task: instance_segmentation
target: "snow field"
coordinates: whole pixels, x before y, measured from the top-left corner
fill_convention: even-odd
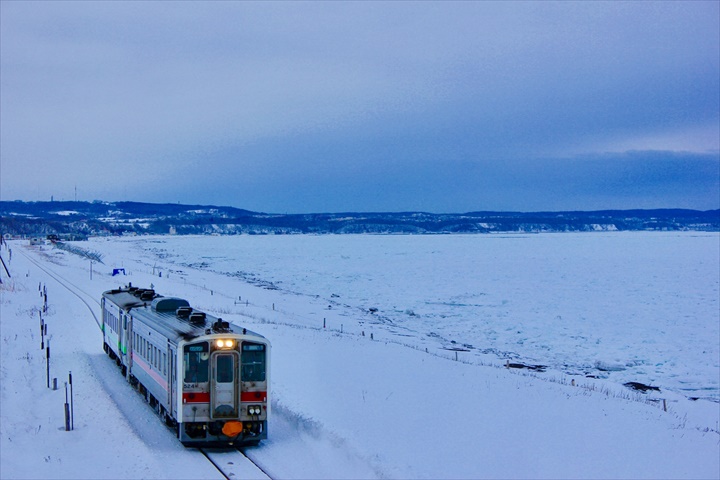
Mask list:
[[[149,237],[123,241],[128,256],[145,259],[146,267],[180,270],[192,266],[209,273],[221,273],[286,295],[251,294],[257,305],[275,305],[294,322],[318,326],[318,316],[333,316],[348,329],[360,321],[383,324],[383,329],[405,337],[405,343],[427,346],[454,342],[473,346],[474,350],[546,365],[565,372],[609,378],[617,383],[639,381],[696,397],[720,399],[720,239],[716,233],[679,232],[586,233],[588,234],[379,236],[373,235],[182,237]],[[379,309],[374,318],[363,317],[371,307]],[[198,285],[196,268],[188,280]],[[89,244],[102,250],[103,240]],[[292,295],[306,298],[304,302],[291,300]]]
[[[566,376],[555,370],[542,375],[505,369],[495,355],[461,351],[455,362],[449,338],[464,338],[461,327],[448,327],[446,339],[419,334],[417,326],[387,322],[387,316],[366,313],[340,292],[340,298],[264,288],[218,272],[168,262],[161,265],[156,254],[147,250],[147,241],[173,252],[187,265],[195,259],[162,237],[153,239],[94,240],[90,245],[105,254],[105,266],[98,265],[90,282],[87,261],[49,248],[27,249],[13,242],[13,288],[1,289],[2,385],[2,478],[213,478],[207,462],[183,448],[126,383],[101,349],[100,334],[85,306],[16,253],[21,247],[98,299],[101,291],[131,281],[140,287],[153,283],[159,294],[183,296],[195,305],[266,335],[273,342],[271,372],[273,405],[268,442],[247,452],[273,476],[284,478],[717,478],[720,474],[719,404],[701,400],[693,402],[678,394],[663,392],[671,411],[636,400],[642,397],[611,381]],[[62,432],[64,393],[45,389],[44,359],[27,323],[39,325],[39,318],[30,314],[39,304],[38,281],[47,282],[51,309],[48,321],[59,378],[72,369],[75,386],[75,432]],[[126,266],[129,276],[121,278],[108,275],[112,266]],[[30,351],[34,366],[24,367],[22,356]],[[59,317],[77,320],[59,323]],[[219,254],[223,249],[204,250]],[[573,378],[579,386],[568,385]]]

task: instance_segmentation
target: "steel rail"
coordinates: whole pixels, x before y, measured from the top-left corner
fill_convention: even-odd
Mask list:
[[[38,268],[43,271],[78,298],[84,303],[89,310],[99,328],[102,329],[102,327],[95,311],[81,294],[84,295],[99,306],[100,306],[100,302],[95,299],[89,294],[76,285],[71,282],[61,275],[40,264],[39,262],[32,258],[25,252],[18,250],[24,257]]]

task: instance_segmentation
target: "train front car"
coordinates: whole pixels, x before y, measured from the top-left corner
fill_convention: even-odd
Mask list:
[[[118,365],[128,382],[138,390],[169,426],[175,428],[178,437],[185,446],[232,446],[255,445],[267,436],[270,343],[261,335],[233,325],[191,307],[188,301],[181,298],[161,296],[150,289],[141,289],[129,286],[104,292],[101,303],[103,315],[103,348]]]
[[[179,404],[177,411],[178,432],[181,442],[188,446],[215,445],[254,445],[267,437],[268,400],[269,342],[262,336],[230,325],[218,319],[204,335],[178,342],[178,373],[183,382],[177,382]]]

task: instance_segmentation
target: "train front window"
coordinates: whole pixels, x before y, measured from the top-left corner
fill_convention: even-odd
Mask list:
[[[232,355],[218,355],[217,360],[217,366],[216,379],[218,383],[229,383],[233,382],[234,378],[234,363]]]
[[[241,381],[265,381],[266,374],[265,353],[265,345],[252,343],[243,343],[242,347],[241,360],[242,367],[241,370]]]
[[[207,342],[202,342],[195,344],[184,346],[184,363],[185,367],[184,378],[184,383],[203,383],[208,381],[208,370],[209,346]]]

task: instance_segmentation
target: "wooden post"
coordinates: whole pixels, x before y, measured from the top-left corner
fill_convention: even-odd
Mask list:
[[[70,429],[70,415],[69,411],[68,394],[68,388],[67,390],[68,385],[66,381],[65,383],[65,387],[66,401],[64,405],[65,419],[65,431],[69,431]]]
[[[73,393],[72,378],[72,374],[70,370],[69,374],[70,396],[70,422],[71,430],[74,430],[74,418],[73,399]]]
[[[49,341],[46,347],[46,369],[47,387],[50,388],[49,367],[50,352],[50,348]]]

